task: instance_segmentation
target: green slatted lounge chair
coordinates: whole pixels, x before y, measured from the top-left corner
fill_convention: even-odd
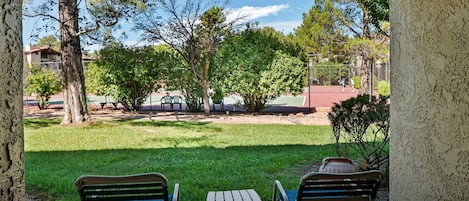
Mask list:
[[[146,174],[127,175],[121,176],[87,175],[79,177],[75,182],[81,201],[135,201],[139,200],[152,201],[179,201],[179,185],[175,183],[173,194],[168,194],[168,189],[167,180],[165,176],[159,173],[144,173]]]
[[[284,190],[281,184],[277,179],[274,184],[273,201],[342,201],[370,201],[375,200],[379,186],[381,185],[384,180],[384,173],[374,170],[372,171],[349,173],[310,173],[305,175],[301,178],[298,190]]]

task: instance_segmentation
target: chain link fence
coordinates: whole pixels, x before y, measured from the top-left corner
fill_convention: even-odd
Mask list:
[[[357,64],[313,64],[310,68],[310,75],[311,85],[327,86],[334,85],[339,85],[339,80],[344,80],[348,82],[352,77],[360,75],[360,68]],[[390,71],[391,69],[389,63],[383,63],[377,62],[372,65],[372,69],[373,77],[374,82],[378,82],[383,80],[388,82],[390,79]]]

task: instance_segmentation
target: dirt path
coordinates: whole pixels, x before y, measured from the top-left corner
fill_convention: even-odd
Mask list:
[[[287,124],[310,125],[329,125],[329,121],[327,118],[327,114],[330,108],[318,108],[316,112],[308,114],[300,113],[271,113],[251,114],[231,112],[227,113],[220,113],[222,112],[212,113],[207,116],[202,113],[172,112],[151,112],[147,111],[136,113],[132,113],[121,110],[103,109],[105,110],[97,109],[90,110],[91,117],[95,120],[110,120],[133,119],[142,119],[166,121],[194,121],[220,123],[237,123],[241,124],[245,123],[256,124]],[[61,118],[64,112],[60,109],[39,110],[34,108],[29,108],[24,110],[24,118]]]

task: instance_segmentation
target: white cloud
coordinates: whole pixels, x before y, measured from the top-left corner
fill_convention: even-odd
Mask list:
[[[282,21],[267,23],[261,23],[260,26],[266,26],[273,27],[275,30],[283,32],[284,34],[288,34],[293,32],[295,28],[297,28],[302,22],[302,20],[298,20],[294,21]]]
[[[228,21],[231,21],[237,18],[242,17],[241,23],[254,20],[271,15],[277,15],[281,10],[288,9],[290,6],[287,4],[282,4],[278,5],[273,5],[264,7],[260,7],[244,6],[244,7],[231,10],[227,18]]]

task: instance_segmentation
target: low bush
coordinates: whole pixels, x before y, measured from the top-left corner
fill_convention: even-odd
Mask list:
[[[151,48],[147,47],[143,48],[126,48],[121,45],[117,45],[107,47],[101,50],[100,55],[96,63],[98,69],[99,75],[89,78],[95,78],[94,83],[106,90],[101,90],[102,93],[108,94],[112,94],[113,98],[123,105],[128,111],[136,111],[140,110],[147,97],[153,90],[157,84],[158,77],[161,75],[160,71],[161,63],[159,62],[161,59],[159,55]]]
[[[389,96],[390,94],[390,82],[382,80],[382,81],[379,82],[378,87],[378,94],[381,96]]]
[[[357,97],[353,97],[333,106],[331,111],[328,115],[333,131],[333,135],[336,141],[336,151],[339,156],[349,157],[357,154],[361,156],[360,163],[364,164],[364,169],[384,169],[388,166],[389,152],[389,141],[390,109],[387,95],[379,98],[367,95],[358,95]]]
[[[360,76],[354,76],[355,77],[352,77],[353,82],[354,80],[354,87],[355,89],[359,89],[360,87],[360,83],[361,81]]]
[[[31,74],[26,77],[26,90],[29,95],[36,94],[37,104],[40,110],[49,108],[49,100],[51,96],[61,91],[62,87],[60,79],[52,70],[46,68],[36,67],[31,67],[30,70]]]

